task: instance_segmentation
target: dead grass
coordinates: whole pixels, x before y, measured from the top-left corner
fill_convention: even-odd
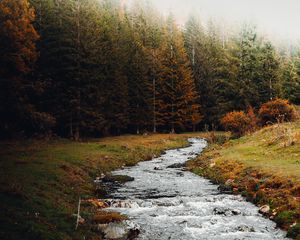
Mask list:
[[[112,222],[119,222],[129,219],[126,216],[116,212],[112,212],[100,211],[93,216],[92,221],[95,224],[104,224]]]

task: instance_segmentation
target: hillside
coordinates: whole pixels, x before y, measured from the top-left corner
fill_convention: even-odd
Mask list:
[[[221,189],[241,194],[249,200],[260,206],[267,205],[271,208],[265,214],[276,221],[279,226],[285,229],[289,229],[288,234],[292,238],[300,235],[300,142],[300,122],[275,125],[264,128],[254,133],[235,140],[230,141],[221,146],[217,145],[212,145],[197,159],[189,163],[189,167],[193,172],[211,179],[215,182],[222,184]]]

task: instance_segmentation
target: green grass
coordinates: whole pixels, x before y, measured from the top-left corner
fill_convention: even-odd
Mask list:
[[[0,210],[1,214],[0,223],[0,239],[23,239],[83,239],[83,235],[88,239],[101,239],[87,228],[81,228],[75,232],[75,219],[71,215],[76,212],[79,196],[84,197],[94,196],[95,187],[92,182],[96,177],[126,165],[131,166],[142,160],[147,160],[167,149],[180,147],[188,145],[186,139],[191,136],[204,136],[199,133],[175,135],[162,134],[143,136],[136,136],[132,135],[91,140],[79,143],[61,139],[48,142],[30,140],[18,142],[0,142]],[[88,216],[93,213],[83,212],[83,216]]]
[[[255,133],[236,140],[232,140],[219,151],[220,155],[219,161],[223,161],[226,159],[233,159],[243,163],[245,166],[259,169],[263,171],[286,177],[290,177],[300,181],[300,122],[296,123],[288,123],[265,128]]]
[[[197,159],[193,160],[188,163],[188,168],[195,173],[208,178],[226,188],[232,190],[233,193],[240,194],[250,201],[260,206],[267,204],[271,209],[269,216],[282,228],[288,231],[288,235],[296,239],[300,239],[299,222],[300,224],[300,122],[278,124],[272,126],[266,127],[256,132],[235,140],[231,140],[222,145],[214,144],[210,145]],[[230,184],[227,182],[230,178]]]

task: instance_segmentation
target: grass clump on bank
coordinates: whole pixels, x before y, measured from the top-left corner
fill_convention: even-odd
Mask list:
[[[132,136],[132,135],[91,140],[83,142],[74,142],[63,139],[45,142],[31,140],[19,142],[0,142],[0,198],[1,202],[0,207],[1,214],[0,225],[0,239],[20,239],[80,239],[84,236],[88,239],[98,239],[97,235],[82,227],[75,231],[76,218],[72,216],[77,210],[78,197],[91,198],[95,195],[95,187],[92,181],[97,177],[123,166],[131,166],[142,160],[148,160],[160,154],[166,149],[181,147],[188,145],[186,138],[202,134],[190,134],[174,135],[162,134],[143,136]],[[92,207],[83,207],[81,213],[83,218],[91,218]],[[112,180],[121,181],[131,180],[120,176]]]
[[[244,196],[249,200],[261,206],[266,204],[270,206],[270,210],[267,214],[270,218],[276,221],[281,228],[286,229],[291,229],[293,237],[294,236],[300,222],[300,122],[278,124],[264,128],[254,133],[235,140],[231,140],[221,146],[219,145],[212,145],[197,159],[188,163],[189,168],[195,173],[211,179],[215,182],[222,185],[225,189],[229,189]],[[296,234],[300,239],[300,232]]]

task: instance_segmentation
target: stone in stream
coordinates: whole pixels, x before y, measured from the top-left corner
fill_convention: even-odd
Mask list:
[[[123,175],[106,175],[103,179],[102,177],[102,182],[109,183],[115,183],[113,182],[121,183],[125,183],[130,181],[134,181],[134,178],[129,176]]]
[[[176,163],[174,164],[170,165],[166,168],[182,168],[186,166],[186,163]]]
[[[160,167],[156,166],[155,168],[154,166],[154,170],[164,170]]]
[[[231,216],[233,216],[241,214],[242,213],[238,210],[233,210],[226,208],[214,208],[213,210],[213,214],[216,215]]]
[[[237,231],[244,232],[255,232],[255,230],[252,226],[242,225],[237,227]]]
[[[260,207],[259,212],[260,213],[264,215],[268,215],[270,211],[270,206],[266,205],[264,205]]]
[[[119,208],[137,208],[139,207],[138,203],[130,200],[124,200],[110,199],[106,199],[105,201],[110,207]]]
[[[98,224],[97,228],[103,235],[104,239],[117,240],[127,240],[136,238],[139,234],[140,232],[140,227],[136,224],[130,221],[126,220],[127,221],[117,222],[113,222],[106,224]]]
[[[219,184],[218,190],[222,193],[232,193],[233,189],[233,187],[229,185],[221,184],[220,186]]]

